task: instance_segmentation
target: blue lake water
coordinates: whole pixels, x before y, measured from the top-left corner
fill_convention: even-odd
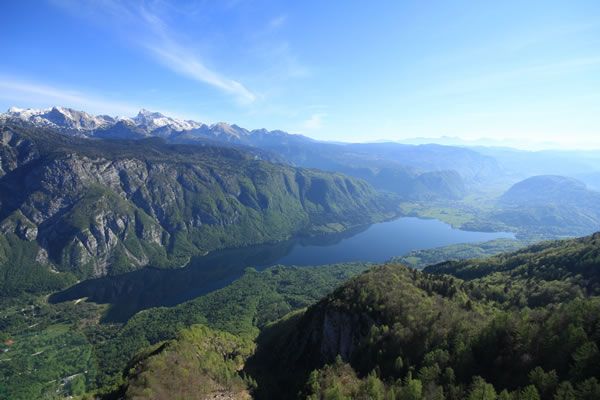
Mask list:
[[[446,246],[451,244],[481,242],[502,238],[514,238],[513,233],[499,232],[474,232],[455,229],[443,222],[433,219],[423,219],[411,217],[406,217],[390,221],[374,224],[361,231],[350,236],[342,237],[334,243],[322,243],[311,241],[307,243],[299,242],[285,255],[278,259],[275,263],[287,265],[316,265],[355,261],[383,262],[393,257],[403,255],[413,250],[425,249]]]
[[[514,234],[503,232],[475,232],[458,230],[438,220],[405,217],[339,233],[307,238],[299,238],[277,243],[216,251],[204,256],[194,257],[185,268],[169,269],[146,268],[122,275],[85,281],[51,297],[51,301],[57,302],[86,297],[91,301],[113,304],[106,319],[118,321],[126,319],[141,309],[159,306],[172,306],[225,286],[241,276],[246,267],[253,267],[260,270],[277,264],[304,266],[358,261],[371,262],[382,262],[415,250],[439,247],[453,244],[481,242],[502,238],[514,238]]]

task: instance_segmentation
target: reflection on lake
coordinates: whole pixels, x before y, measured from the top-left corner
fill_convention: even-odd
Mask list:
[[[272,244],[216,251],[204,256],[194,257],[184,269],[167,269],[147,268],[122,275],[85,281],[52,296],[50,300],[56,302],[88,297],[90,301],[113,304],[105,319],[117,321],[125,320],[141,309],[159,306],[172,306],[225,286],[241,276],[246,267],[261,269],[277,264],[305,266],[357,261],[382,262],[413,250],[432,248],[453,244],[479,242],[502,238],[514,238],[513,234],[500,232],[473,232],[458,230],[438,220],[413,218],[409,217],[353,229],[341,233],[309,238],[299,238]]]

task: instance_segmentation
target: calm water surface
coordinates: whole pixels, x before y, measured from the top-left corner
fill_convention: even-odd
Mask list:
[[[245,268],[252,267],[260,270],[278,264],[304,266],[356,261],[383,262],[395,256],[403,255],[413,250],[433,248],[452,244],[480,242],[501,238],[514,238],[514,234],[502,232],[474,232],[458,230],[438,220],[407,217],[350,230],[342,233],[310,238],[300,238],[274,244],[216,251],[204,256],[194,257],[185,268],[170,270],[148,268],[114,277],[109,277],[85,281],[52,296],[51,301],[57,302],[87,297],[92,301],[100,303],[111,303],[112,307],[107,316],[108,320],[123,321],[141,309],[159,306],[172,306],[225,286],[241,276]]]

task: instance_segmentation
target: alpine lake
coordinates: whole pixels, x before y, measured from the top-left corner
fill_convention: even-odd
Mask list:
[[[348,230],[340,233],[311,237],[296,238],[276,243],[215,251],[203,256],[194,256],[185,267],[177,269],[161,269],[149,267],[121,275],[84,281],[52,296],[50,301],[59,302],[83,298],[98,303],[110,303],[111,307],[105,319],[113,321],[125,321],[138,311],[152,307],[173,306],[221,288],[242,276],[245,269],[250,267],[260,270],[276,265],[299,266],[313,266],[351,262],[367,262],[380,263],[412,251],[440,247],[454,244],[483,242],[503,238],[515,238],[511,232],[479,232],[456,229],[439,220],[403,217],[397,219]]]

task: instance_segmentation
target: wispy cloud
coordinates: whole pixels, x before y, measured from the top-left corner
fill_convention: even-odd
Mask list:
[[[268,26],[271,29],[278,29],[284,25],[287,19],[287,15],[280,15],[273,18],[269,21]]]
[[[62,105],[92,112],[116,115],[125,115],[134,114],[140,107],[128,103],[118,102],[94,95],[84,93],[68,88],[64,88],[42,84],[36,82],[23,80],[12,77],[0,76],[0,98],[11,102],[11,105],[19,105],[43,107],[55,105]]]
[[[317,130],[323,127],[323,120],[326,115],[325,113],[314,113],[316,114],[312,114],[309,118],[305,120],[302,127],[308,130]]]
[[[247,39],[248,45],[243,51],[242,58],[255,60],[256,63],[263,66],[260,70],[254,77],[256,81],[263,83],[262,87],[267,87],[265,95],[267,96],[274,91],[277,92],[287,81],[307,78],[312,76],[312,72],[310,68],[301,61],[297,53],[288,39],[282,34],[281,30],[291,22],[286,14],[281,14],[266,20],[263,26],[258,26],[249,33]]]
[[[208,67],[202,58],[193,47],[188,44],[189,39],[177,37],[174,29],[149,6],[142,2],[120,2],[113,0],[105,0],[98,3],[88,3],[84,4],[70,0],[55,0],[54,2],[75,15],[84,16],[93,20],[109,21],[122,37],[147,52],[159,63],[180,75],[211,86],[233,96],[242,104],[252,103],[257,99],[257,95],[240,82],[230,78],[216,70]]]
[[[453,79],[427,86],[409,96],[403,97],[408,101],[420,99],[445,96],[449,97],[488,92],[516,85],[523,87],[559,77],[563,80],[586,71],[600,69],[600,57],[595,56],[559,60],[552,62],[522,66],[517,66],[511,69],[505,69],[479,75]]]
[[[235,96],[240,102],[245,104],[254,102],[258,97],[239,82],[225,77],[214,71],[208,68],[196,57],[190,54],[183,48],[174,43],[163,42],[162,44],[156,45],[149,43],[145,46],[161,63],[174,71],[197,81],[205,83],[224,91]]]

